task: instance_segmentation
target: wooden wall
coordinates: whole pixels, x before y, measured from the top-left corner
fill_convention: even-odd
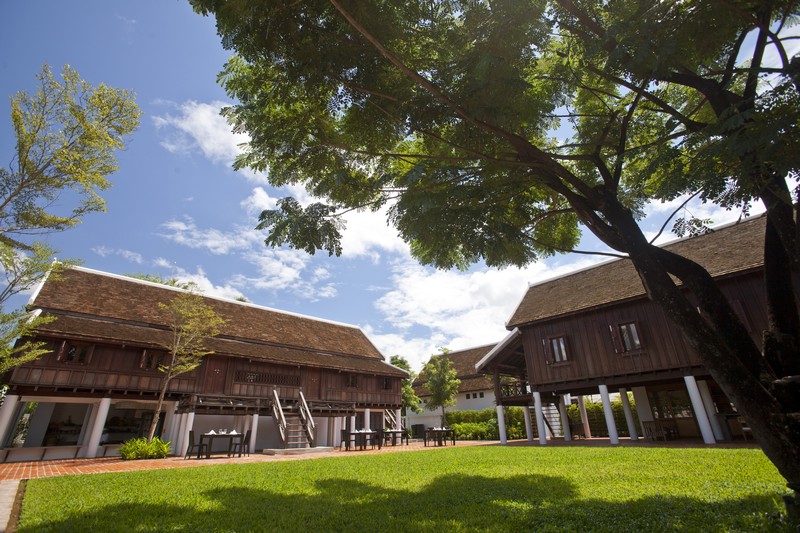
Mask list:
[[[209,355],[196,370],[172,379],[168,391],[177,395],[182,393],[240,397],[271,398],[273,389],[277,387],[281,399],[298,399],[301,387],[307,400],[353,402],[361,406],[399,406],[401,402],[401,378],[385,378],[381,376],[352,373],[329,369],[271,364],[242,358]],[[143,350],[102,344],[66,343],[90,348],[79,361],[77,357],[68,361],[63,357],[62,340],[51,340],[47,342],[51,353],[13,370],[10,381],[15,386],[55,388],[62,390],[73,388],[83,391],[95,390],[97,394],[155,393],[159,389],[162,373],[154,369],[143,368]]]
[[[647,300],[638,300],[535,324],[521,329],[529,381],[533,386],[589,380],[596,378],[630,375],[695,367],[701,364],[697,354],[689,346],[683,334],[666,316],[659,306]],[[737,312],[742,316],[754,340],[760,345],[760,333],[766,326],[766,305],[760,275],[755,274],[724,282],[721,286]],[[636,323],[642,345],[641,350],[617,354],[609,327],[628,322]],[[547,354],[542,339],[565,335],[567,342],[567,362],[554,362]]]

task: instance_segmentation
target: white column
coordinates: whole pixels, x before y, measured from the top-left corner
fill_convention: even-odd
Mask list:
[[[558,405],[562,428],[562,433],[565,441],[572,441],[571,431],[569,425],[569,420],[567,412],[567,395],[558,395],[559,403]]]
[[[171,442],[173,441],[174,427],[176,419],[175,414],[175,406],[174,402],[164,402],[165,415],[164,416],[164,422],[162,434],[162,440]]]
[[[632,387],[632,391],[634,396],[634,400],[636,404],[637,412],[640,423],[641,424],[648,421],[653,421],[654,419],[652,411],[647,394],[647,390],[646,387]],[[642,435],[646,435],[642,426],[640,427]]]
[[[371,425],[370,421],[371,415],[371,409],[365,409],[364,412],[364,429],[369,430],[371,429]]]
[[[4,402],[0,410],[0,448],[4,445],[9,436],[8,434],[11,429],[12,422],[19,402],[19,395],[6,395]]]
[[[602,383],[599,387],[599,391],[601,396],[604,413],[609,435],[610,444],[619,444],[619,440],[610,400],[607,386]]]
[[[184,436],[187,416],[186,413],[181,413],[177,415],[177,420],[175,425],[174,442],[172,448],[172,453],[179,456],[181,455],[180,451],[184,448]]]
[[[583,395],[578,395],[578,403],[580,415],[585,435],[587,439],[592,437],[590,424],[588,418],[584,397]]]
[[[533,441],[532,423],[531,418],[530,406],[523,406],[523,412],[525,423],[526,435],[528,443]]]
[[[698,380],[697,384],[702,401],[706,409],[710,424],[716,440],[721,441],[725,440],[725,433],[722,427],[716,411],[707,380]]]
[[[95,414],[91,432],[89,437],[89,441],[86,447],[86,457],[93,458],[97,456],[97,451],[111,402],[111,398],[102,398],[99,403],[98,407]]]
[[[403,429],[402,428],[402,410],[400,409],[396,409],[395,412],[395,428],[393,429],[399,430]]]
[[[695,415],[698,424],[705,444],[713,444],[716,442],[712,428],[696,382],[693,376],[689,375],[683,377],[686,385]]]
[[[356,431],[356,416],[355,414],[351,416],[350,428],[350,432]],[[349,448],[353,446],[355,441],[355,437],[352,435],[348,435]]]
[[[533,392],[535,413],[536,417],[537,428],[539,436],[539,442],[543,445],[547,444],[547,434],[542,405],[541,394],[537,391]]]
[[[496,408],[498,423],[499,438],[501,444],[507,444],[507,436],[504,416],[503,405],[497,405]]]
[[[260,414],[256,413],[252,415],[250,428],[251,432],[250,441],[250,452],[254,454],[256,447],[257,432],[258,428],[259,415]]]
[[[186,413],[184,426],[182,430],[181,446],[179,456],[185,456],[186,453],[189,446],[189,433],[193,428],[193,423],[195,414],[192,410],[192,412]]]
[[[638,436],[628,396],[628,392],[626,388],[620,388],[619,391],[621,401],[631,441],[638,441]]]

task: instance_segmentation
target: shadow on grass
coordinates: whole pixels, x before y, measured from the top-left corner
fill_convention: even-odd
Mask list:
[[[580,497],[573,486],[563,478],[543,476],[497,478],[463,475],[445,475],[416,490],[395,490],[373,485],[367,480],[326,479],[315,484],[316,494],[292,494],[291,486],[280,492],[237,487],[199,491],[203,498],[212,501],[208,508],[198,509],[189,504],[160,505],[143,503],[110,504],[97,511],[78,513],[53,521],[20,525],[18,532],[67,531],[421,531],[617,531],[638,530],[655,531],[676,530],[774,530],[777,524],[764,516],[775,509],[774,500],[764,495],[710,505],[697,499],[677,497],[652,497],[612,503],[600,499]]]

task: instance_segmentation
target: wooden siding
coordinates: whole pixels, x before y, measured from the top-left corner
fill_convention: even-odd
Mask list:
[[[273,389],[277,388],[280,399],[288,400],[298,399],[301,388],[308,401],[351,402],[360,407],[380,406],[399,407],[402,403],[400,378],[338,371],[316,367],[278,365],[236,357],[210,355],[192,372],[173,378],[167,391],[173,395],[192,394],[249,398],[271,398]],[[123,347],[72,341],[65,341],[76,345],[93,347],[91,355],[82,362],[58,360],[63,340],[48,340],[49,353],[12,371],[10,382],[13,387],[23,387],[29,391],[32,387],[63,390],[75,389],[96,394],[121,394],[154,393],[159,390],[162,374],[156,370],[142,368],[142,348]],[[349,387],[351,374],[356,376],[357,386]],[[388,388],[384,390],[384,379],[388,379]]]
[[[641,299],[634,301],[536,323],[522,329],[522,341],[526,357],[529,383],[534,387],[573,383],[622,376],[631,376],[685,369],[700,367],[702,363],[681,332],[666,316],[660,307],[648,300]],[[720,283],[723,291],[739,312],[743,314],[754,341],[760,345],[760,332],[766,328],[766,308],[760,275],[752,274]],[[609,327],[632,322],[636,323],[642,346],[640,350],[624,353],[616,353]],[[567,362],[556,363],[546,357],[542,340],[561,334],[567,337]]]

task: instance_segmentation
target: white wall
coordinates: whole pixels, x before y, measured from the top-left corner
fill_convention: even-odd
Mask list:
[[[447,412],[453,411],[474,410],[480,411],[489,408],[496,407],[494,391],[490,389],[482,391],[478,391],[466,393],[458,393],[455,406],[446,408]],[[406,426],[410,428],[414,424],[422,424],[428,427],[437,426],[441,425],[441,408],[432,411],[426,410],[424,402],[421,406],[425,409],[422,413],[416,414],[410,411],[406,417]],[[479,397],[482,392],[484,397]],[[466,399],[468,393],[470,398]]]

